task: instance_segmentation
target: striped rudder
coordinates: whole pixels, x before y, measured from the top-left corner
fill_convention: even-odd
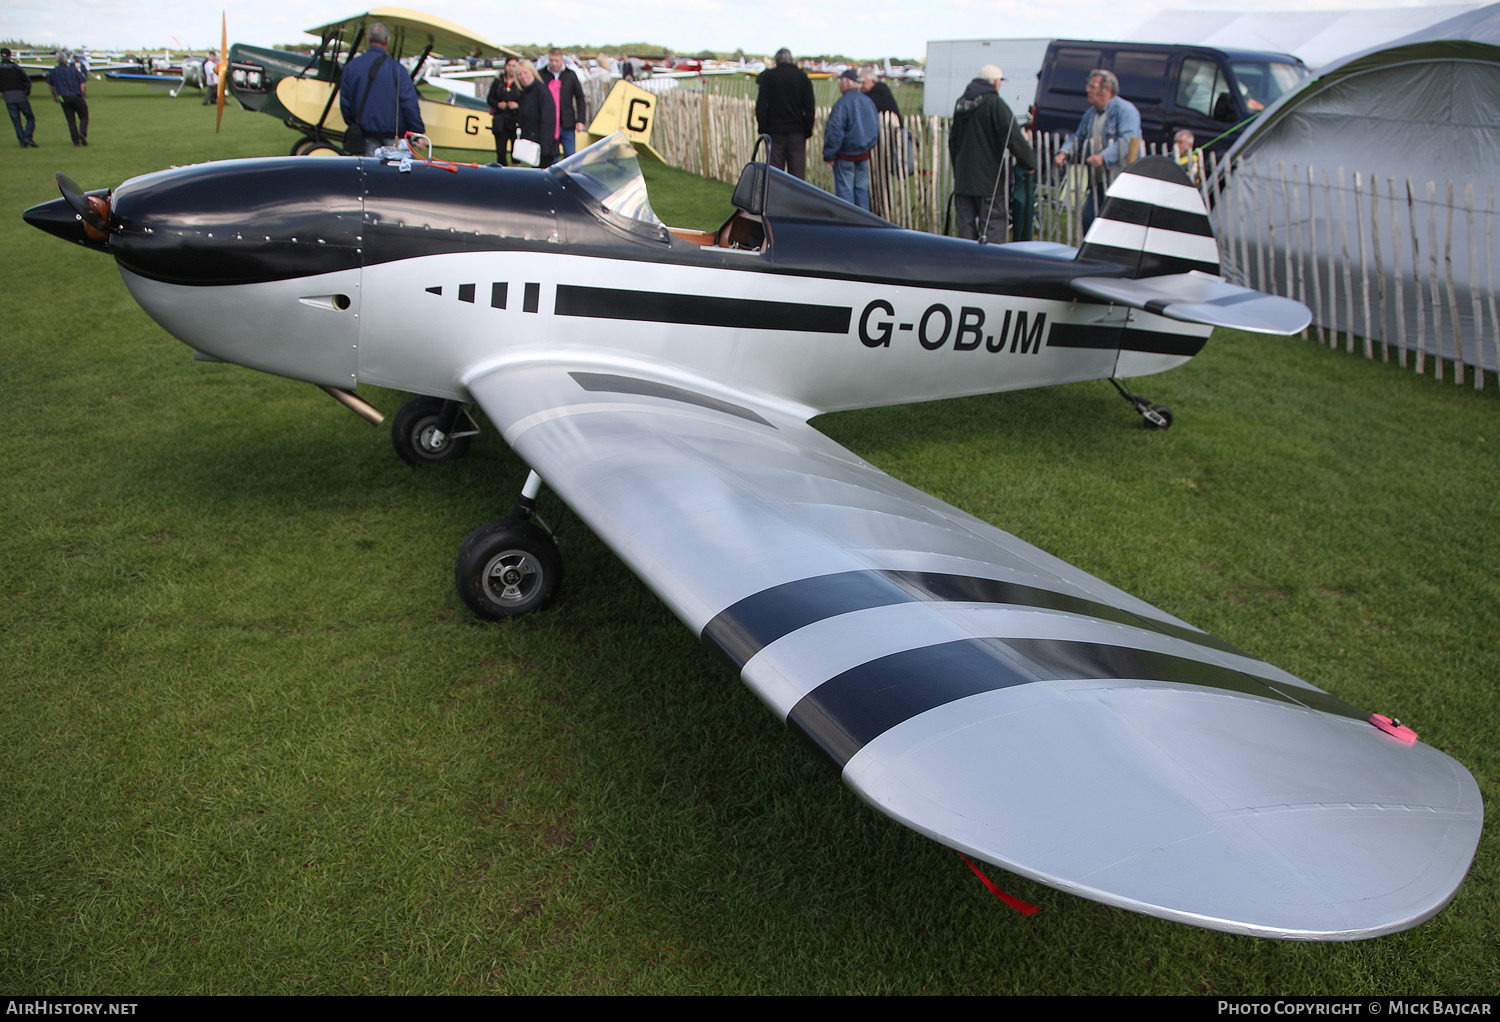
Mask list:
[[[1107,190],[1105,203],[1087,232],[1077,259],[1106,261],[1126,266],[1132,279],[1196,271],[1221,276],[1217,247],[1202,198],[1178,165],[1166,157],[1148,157],[1126,168]]]

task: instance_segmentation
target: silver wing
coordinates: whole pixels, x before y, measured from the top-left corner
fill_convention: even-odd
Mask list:
[[[1482,804],[1476,782],[1460,764],[1426,745],[1401,740],[1371,725],[1367,714],[1031,546],[882,473],[774,403],[638,364],[516,361],[475,369],[462,381],[512,446],[685,623],[726,657],[757,696],[831,760],[858,795],[886,814],[950,847],[1060,889],[1115,906],[1219,930],[1290,939],[1354,939],[1404,929],[1432,916],[1450,900],[1468,869],[1482,826]]]

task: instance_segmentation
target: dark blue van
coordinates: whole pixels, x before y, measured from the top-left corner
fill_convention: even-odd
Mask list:
[[[1223,154],[1240,134],[1235,128],[1311,76],[1307,67],[1297,58],[1288,54],[1243,50],[1224,50],[1198,46],[1056,39],[1048,47],[1040,73],[1032,116],[1034,130],[1070,133],[1076,130],[1087,103],[1085,92],[1090,70],[1100,68],[1112,71],[1120,81],[1120,96],[1134,104],[1141,114],[1143,140],[1149,144],[1170,144],[1176,132],[1184,127],[1194,132],[1196,145]]]

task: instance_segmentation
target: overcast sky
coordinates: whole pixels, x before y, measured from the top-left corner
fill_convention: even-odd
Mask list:
[[[769,53],[784,45],[798,54],[841,53],[864,59],[884,56],[923,57],[927,40],[1048,37],[1117,38],[1166,8],[1231,10],[1360,9],[1434,5],[1439,0],[1316,0],[1306,8],[1287,2],[1239,0],[1112,0],[862,0],[813,4],[803,0],[638,0],[611,3],[596,0],[406,0],[418,9],[433,12],[498,43],[620,43],[645,40],[683,52],[744,50],[748,53]],[[220,39],[220,8],[194,0],[3,0],[0,4],[0,37],[71,47],[117,48],[207,47]],[[235,0],[225,7],[230,40],[271,46],[305,39],[304,30],[364,11],[355,0]]]

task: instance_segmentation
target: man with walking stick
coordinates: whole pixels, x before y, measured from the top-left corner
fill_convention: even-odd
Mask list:
[[[1035,174],[1036,156],[1011,111],[997,91],[1004,74],[998,66],[986,64],[956,103],[949,141],[950,157],[954,172],[954,197],[959,238],[1004,243],[1009,235],[1008,189],[1004,176],[1006,151],[1015,157],[1019,173]]]

